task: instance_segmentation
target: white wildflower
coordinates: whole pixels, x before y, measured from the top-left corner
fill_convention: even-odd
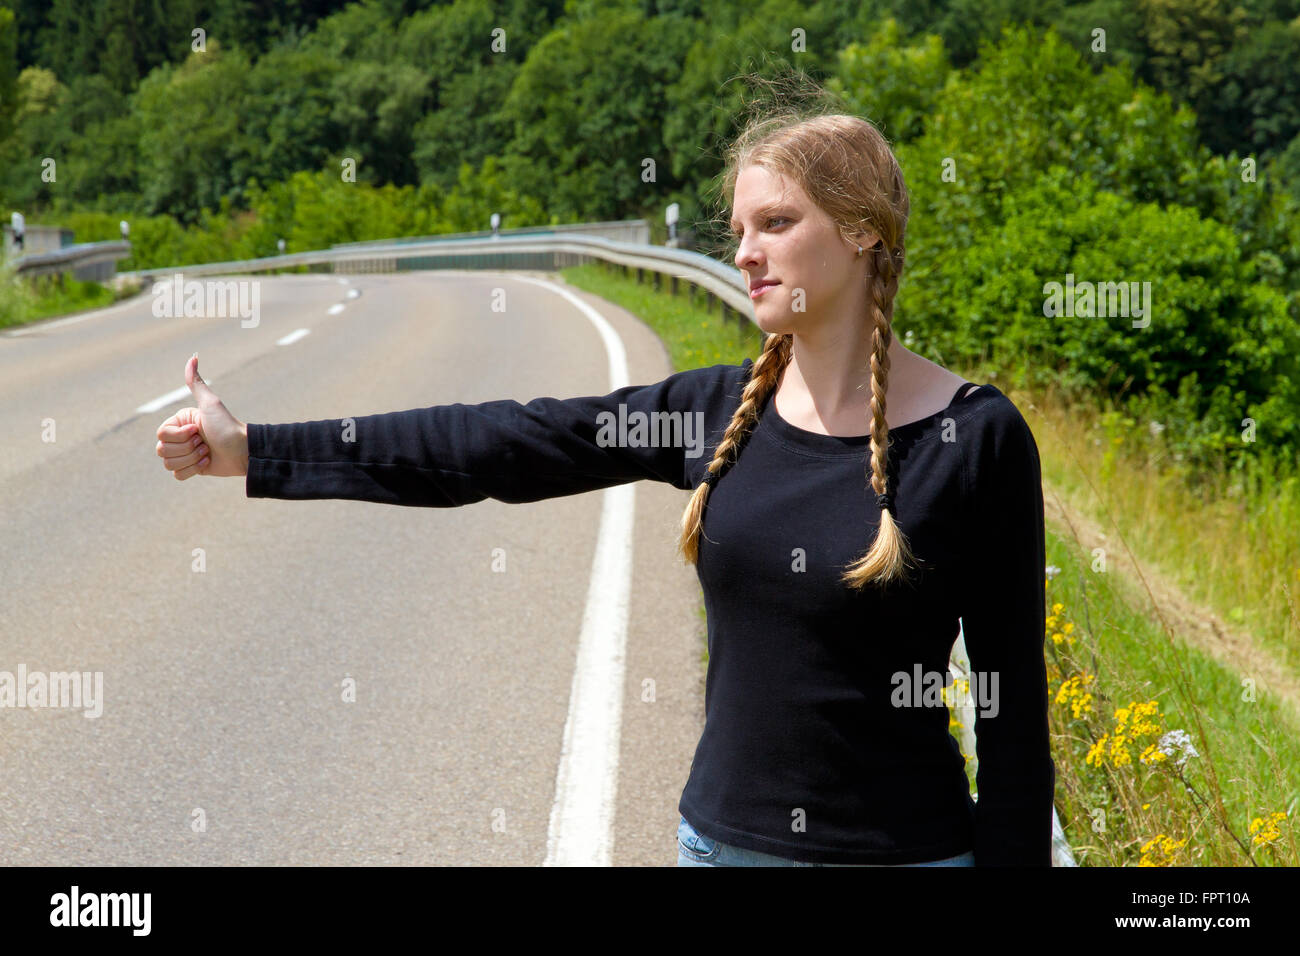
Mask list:
[[[1179,753],[1177,767],[1181,769],[1185,764],[1188,758],[1200,756],[1193,746],[1190,736],[1183,730],[1179,729],[1167,732],[1159,740],[1157,746],[1160,752],[1167,757],[1172,757]]]

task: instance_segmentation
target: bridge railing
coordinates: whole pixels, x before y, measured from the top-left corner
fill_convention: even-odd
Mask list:
[[[23,276],[49,275],[71,272],[77,280],[106,282],[115,274],[117,262],[132,255],[130,241],[116,240],[112,241],[69,245],[59,249],[28,254],[12,260],[12,267],[17,274]]]
[[[675,292],[679,281],[686,281],[708,293],[723,306],[723,312],[754,322],[753,306],[741,271],[699,252],[567,232],[532,235],[414,241],[400,240],[343,245],[326,249],[234,261],[138,270],[120,274],[136,276],[147,282],[180,273],[188,277],[266,272],[304,268],[348,274],[438,269],[490,269],[547,271],[598,260],[652,275],[658,284],[666,276]]]

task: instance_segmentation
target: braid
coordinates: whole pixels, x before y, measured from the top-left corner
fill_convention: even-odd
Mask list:
[[[880,506],[880,524],[870,550],[846,570],[843,580],[852,587],[861,588],[873,583],[888,583],[904,575],[906,565],[913,561],[913,556],[901,528],[895,520],[887,473],[889,434],[886,418],[886,396],[890,363],[888,351],[892,341],[891,319],[893,298],[898,286],[897,264],[883,242],[873,250],[877,266],[869,280],[873,329],[871,368],[871,396],[869,404],[871,419],[869,472],[868,478]]]
[[[698,559],[698,540],[702,530],[702,515],[712,484],[720,477],[723,469],[730,462],[758,419],[758,410],[766,398],[775,388],[791,354],[792,335],[771,333],[767,336],[761,353],[753,365],[740,402],[706,471],[705,480],[695,489],[683,515],[679,549],[689,563],[696,563]]]

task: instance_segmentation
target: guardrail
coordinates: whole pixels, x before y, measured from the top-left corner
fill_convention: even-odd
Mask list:
[[[117,262],[132,255],[130,241],[116,240],[110,241],[70,245],[56,250],[25,255],[14,260],[13,267],[17,275],[28,276],[58,274],[71,271],[77,280],[105,282],[115,274]]]
[[[596,259],[632,269],[670,277],[674,293],[678,279],[686,281],[708,293],[736,316],[754,323],[753,307],[741,271],[698,252],[562,232],[541,235],[378,243],[264,257],[256,259],[139,270],[120,274],[138,276],[145,281],[181,273],[187,276],[219,275],[323,267],[335,273],[351,274],[453,268],[536,269],[550,271]]]
[[[651,231],[649,222],[644,219],[603,221],[517,227],[500,230],[499,235],[510,238],[524,236],[536,237],[564,233],[611,239],[622,242],[645,245],[649,243]],[[444,241],[456,239],[491,238],[493,234],[489,229],[390,239],[368,240],[332,244],[331,249],[356,248],[386,244],[398,245],[416,242]]]

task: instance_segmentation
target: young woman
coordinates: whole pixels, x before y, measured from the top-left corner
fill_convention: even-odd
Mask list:
[[[736,264],[747,280],[765,344],[757,360],[681,372],[651,386],[631,386],[605,396],[444,406],[356,418],[348,442],[338,421],[248,426],[233,417],[198,377],[195,357],[185,371],[200,407],[183,409],[160,427],[158,452],[175,475],[247,475],[248,497],[342,498],[452,508],[481,500],[532,501],[650,477],[693,492],[683,518],[681,551],[696,566],[705,593],[709,647],[705,726],[679,806],[678,865],[1050,865],[1054,768],[1049,749],[1046,682],[1043,506],[1037,445],[1019,410],[994,385],[974,385],[904,348],[891,334],[892,308],[902,267],[909,201],[899,165],[877,128],[856,116],[775,114],[749,125],[728,154],[723,184],[733,200]],[[679,443],[627,446],[602,441],[599,422],[622,405],[631,413],[701,413],[712,453],[692,458]],[[941,691],[959,629],[970,660],[978,746],[977,799],[973,801]]]

